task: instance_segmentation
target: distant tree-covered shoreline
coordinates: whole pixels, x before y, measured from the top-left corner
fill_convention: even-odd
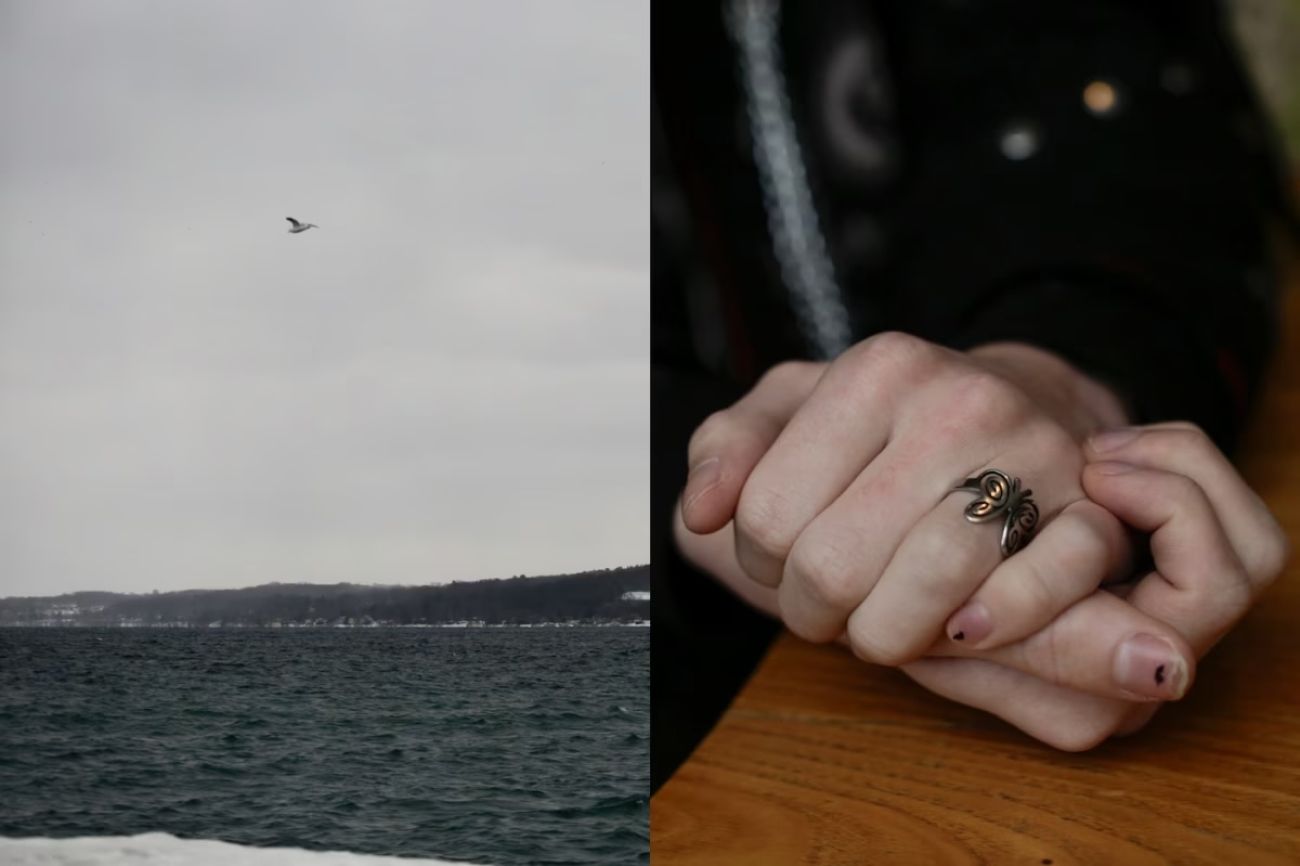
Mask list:
[[[438,625],[456,623],[474,623],[515,625],[566,622],[628,622],[649,619],[649,567],[642,565],[569,574],[485,580],[422,586],[390,586],[341,583],[332,585],[274,583],[234,590],[192,590],[145,594],[82,592],[50,597],[20,597],[0,599],[0,625],[134,625],[211,626]]]

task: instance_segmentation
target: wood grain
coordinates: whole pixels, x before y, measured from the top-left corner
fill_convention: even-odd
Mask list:
[[[651,801],[652,855],[655,864],[995,864],[1300,864],[1300,556],[1294,556],[1286,571],[1244,621],[1201,663],[1194,689],[1184,701],[1165,707],[1142,732],[1081,754],[1062,753],[1037,743],[996,718],[933,696],[895,670],[865,666],[836,648],[808,645],[787,634],[779,640],[725,716],[689,761]],[[1294,279],[1285,299],[1283,345],[1239,461],[1244,476],[1269,504],[1300,553],[1300,288]]]

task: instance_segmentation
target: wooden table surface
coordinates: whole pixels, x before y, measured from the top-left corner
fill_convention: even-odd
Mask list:
[[[924,864],[1300,864],[1300,288],[1294,279],[1285,299],[1283,347],[1238,463],[1246,477],[1273,509],[1297,552],[1287,569],[1242,623],[1201,662],[1194,688],[1182,702],[1165,706],[1142,732],[1075,755],[1054,751],[991,716],[933,696],[895,670],[864,665],[839,648],[809,645],[788,634],[777,642],[721,721],[688,762],[651,800],[652,854],[654,864]]]

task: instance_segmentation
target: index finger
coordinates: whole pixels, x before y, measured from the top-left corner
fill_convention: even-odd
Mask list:
[[[695,431],[688,446],[689,475],[681,497],[681,515],[687,529],[698,534],[717,532],[733,518],[741,490],[754,467],[768,450],[816,384],[826,365],[809,362],[787,362],[771,368],[748,393],[733,405],[709,416]]]

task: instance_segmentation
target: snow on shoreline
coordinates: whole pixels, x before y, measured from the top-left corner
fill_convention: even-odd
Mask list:
[[[0,838],[0,862],[8,866],[153,866],[230,866],[236,864],[251,866],[469,866],[466,862],[361,854],[335,851],[321,852],[289,848],[259,848],[206,839],[181,839],[166,833],[157,832],[132,836],[53,839],[40,837],[28,838]]]

